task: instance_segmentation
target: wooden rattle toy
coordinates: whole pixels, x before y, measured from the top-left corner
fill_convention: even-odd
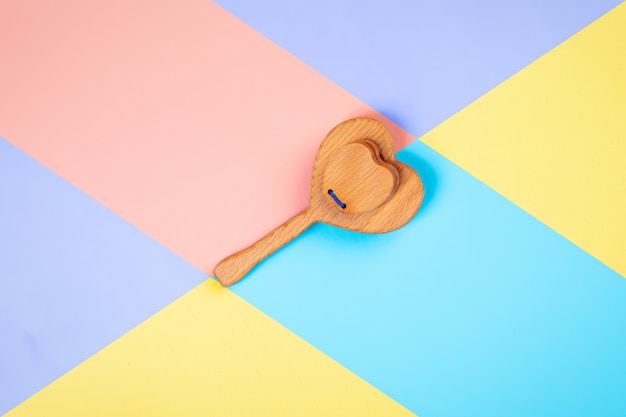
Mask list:
[[[424,194],[423,182],[413,169],[395,159],[393,141],[390,133],[380,122],[367,118],[357,118],[342,122],[331,131],[320,145],[313,168],[310,202],[308,209],[289,220],[249,247],[224,259],[215,267],[214,276],[224,286],[229,286],[239,281],[257,264],[292,240],[316,222],[322,222],[350,230],[367,233],[384,233],[400,228],[412,219],[421,205]]]

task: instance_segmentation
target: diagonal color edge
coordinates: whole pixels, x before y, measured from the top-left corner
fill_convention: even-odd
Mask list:
[[[195,416],[344,416],[349,415],[410,417],[411,413],[306,343],[214,281],[209,279],[77,367],[9,413],[6,417],[35,416],[170,416],[174,415]]]
[[[626,100],[626,4],[622,4],[612,11],[423,137],[423,141],[622,275],[626,275]]]

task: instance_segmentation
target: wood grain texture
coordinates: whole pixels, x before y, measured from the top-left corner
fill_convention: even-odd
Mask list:
[[[371,210],[379,206],[387,200],[395,190],[397,173],[395,167],[380,160],[373,146],[364,141],[350,144],[343,147],[333,156],[325,172],[323,182],[323,188],[326,192],[325,196],[332,202],[337,203],[331,195],[331,191],[344,205],[341,210],[348,213],[359,213]]]
[[[262,238],[251,246],[230,256],[219,262],[214,271],[214,275],[222,285],[229,286],[235,283],[245,276],[250,270],[263,260],[299,235],[314,223],[313,217],[311,215],[311,209],[307,210],[292,218]]]
[[[423,184],[419,176],[411,167],[396,160],[393,150],[393,140],[388,130],[378,121],[366,117],[346,120],[334,128],[326,137],[319,148],[314,165],[309,208],[285,223],[249,247],[222,260],[214,269],[214,276],[224,287],[236,283],[261,261],[296,237],[314,223],[322,222],[343,228],[365,233],[383,233],[395,230],[410,221],[418,211],[424,196]],[[338,204],[329,193],[330,189],[344,205]]]

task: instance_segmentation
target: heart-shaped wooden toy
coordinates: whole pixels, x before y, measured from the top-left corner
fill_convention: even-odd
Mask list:
[[[424,194],[423,184],[419,176],[411,167],[396,160],[391,134],[380,122],[366,117],[346,120],[331,130],[322,143],[317,154],[313,171],[310,203],[307,209],[289,220],[249,247],[222,260],[214,269],[214,276],[224,286],[232,285],[241,279],[260,262],[300,234],[314,223],[322,222],[350,230],[367,233],[383,233],[397,229],[410,221],[420,208]]]

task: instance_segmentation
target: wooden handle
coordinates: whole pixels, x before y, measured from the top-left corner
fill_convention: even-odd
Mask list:
[[[310,209],[292,218],[249,247],[230,256],[220,261],[214,270],[214,277],[224,286],[229,286],[239,281],[260,262],[292,240],[303,232],[315,222],[312,217]]]

